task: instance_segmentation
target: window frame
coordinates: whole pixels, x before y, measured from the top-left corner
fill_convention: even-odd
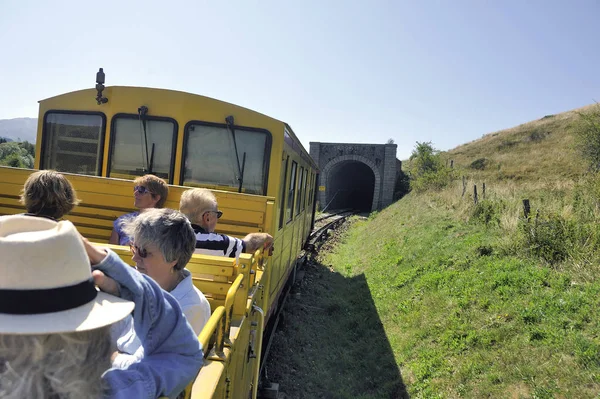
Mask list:
[[[304,181],[303,196],[302,201],[301,210],[304,211],[306,207],[306,202],[308,187],[309,187],[308,182],[310,176],[308,167],[304,169]]]
[[[233,125],[233,128],[243,130],[262,133],[266,133],[265,148],[263,164],[264,181],[263,182],[263,194],[248,194],[251,195],[260,195],[265,196],[267,195],[270,166],[272,143],[272,135],[269,130],[262,128],[249,127],[240,125]],[[185,124],[183,134],[183,142],[181,155],[180,174],[180,178],[178,184],[184,186],[185,169],[186,153],[189,136],[189,127],[192,125],[200,125],[210,127],[220,127],[228,130],[228,125],[224,123],[217,123],[198,120],[190,120]]]
[[[290,176],[287,187],[289,188],[286,191],[286,201],[288,201],[286,209],[286,214],[289,207],[290,210],[290,217],[286,220],[286,224],[291,223],[294,219],[295,202],[296,194],[296,189],[297,181],[296,177],[298,170],[298,162],[292,159],[292,164],[290,172]],[[290,195],[290,190],[292,190],[291,194],[292,194],[291,203],[289,203]],[[293,178],[293,184],[291,183]]]
[[[66,110],[50,109],[44,113],[43,122],[40,153],[39,166],[40,170],[49,168],[48,166],[43,164],[45,155],[46,146],[48,138],[47,125],[47,118],[50,113],[70,115],[77,115],[100,116],[102,120],[99,141],[99,146],[100,148],[97,167],[98,173],[96,176],[103,176],[104,145],[106,134],[107,117],[103,112],[95,111],[82,111]],[[68,174],[73,172],[64,172]]]
[[[286,196],[287,192],[286,188],[288,165],[289,167],[289,160],[290,158],[288,154],[285,159],[282,159],[283,179],[280,178],[281,187],[280,196],[281,196],[280,201],[281,206],[280,207],[279,222],[278,229],[280,230],[285,226],[284,222],[286,210]]]
[[[296,202],[296,206],[295,208],[296,212],[296,216],[297,216],[301,213],[302,209],[302,198],[304,194],[303,190],[304,188],[304,177],[305,169],[303,165],[300,165],[300,168],[298,172],[297,189],[297,195],[298,199]]]
[[[179,128],[178,122],[174,118],[161,116],[145,115],[144,118],[148,121],[155,121],[172,122],[174,125],[174,132],[172,142],[171,160],[170,164],[168,184],[173,184],[175,167],[176,153]],[[118,118],[133,119],[139,120],[139,114],[122,113],[114,114],[111,119],[110,137],[106,173],[106,177],[110,177],[112,159],[116,134],[115,130],[116,128],[116,121]]]

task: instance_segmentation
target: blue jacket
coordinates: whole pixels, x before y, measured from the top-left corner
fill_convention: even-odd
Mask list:
[[[176,299],[161,289],[159,285],[147,276],[141,274],[126,264],[112,250],[107,250],[108,256],[92,269],[101,271],[115,280],[119,284],[120,296],[135,303],[133,315],[135,332],[142,342],[145,355],[141,361],[124,369],[110,368],[102,376],[108,387],[105,397],[126,399],[141,398],[156,398],[160,396],[176,397],[196,376],[203,363],[203,355],[201,346],[194,332],[186,320]]]

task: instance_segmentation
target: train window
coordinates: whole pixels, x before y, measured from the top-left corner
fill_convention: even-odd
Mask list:
[[[281,171],[282,174],[280,182],[281,186],[279,205],[279,230],[283,227],[285,208],[284,204],[286,191],[285,189],[285,185],[289,160],[289,155],[286,159],[282,160]]]
[[[307,191],[308,183],[308,170],[307,168],[304,172],[304,179],[303,177],[304,184],[302,200],[302,210],[306,209],[305,208]]]
[[[289,222],[293,219],[293,212],[294,198],[296,186],[296,179],[297,163],[294,161],[292,161],[292,166],[291,170],[287,201],[286,217],[286,221]]]
[[[101,175],[103,141],[105,126],[105,115],[97,113],[89,113],[50,111],[45,114],[44,119],[41,168],[59,170],[57,171],[89,175]]]
[[[211,125],[203,123],[188,123],[186,130],[186,139],[184,153],[183,185],[210,185],[220,189],[231,189],[237,191],[241,188],[242,192],[262,195],[266,194],[267,172],[270,149],[270,135],[267,131],[236,127],[233,131],[224,125]]]
[[[174,154],[177,126],[176,122],[172,119],[155,117],[145,117],[145,122],[135,115],[116,115],[112,121],[112,130],[109,177],[116,177],[129,179],[151,173],[172,183]]]
[[[301,206],[303,195],[303,189],[304,183],[303,185],[304,173],[304,168],[300,166],[300,170],[298,176],[298,192],[296,206],[296,214],[299,214],[301,210]]]

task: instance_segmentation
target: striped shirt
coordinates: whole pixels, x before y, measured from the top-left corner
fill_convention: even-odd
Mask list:
[[[240,239],[223,234],[211,232],[210,233],[200,226],[195,224],[192,224],[196,237],[196,248],[195,253],[218,256],[224,256],[234,258],[238,258],[245,250],[245,243]]]

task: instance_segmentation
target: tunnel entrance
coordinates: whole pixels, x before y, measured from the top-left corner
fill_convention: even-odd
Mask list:
[[[372,210],[375,185],[375,176],[373,170],[367,165],[361,162],[355,161],[343,161],[338,164],[333,166],[327,177],[328,184],[327,191],[327,196],[328,202],[331,201],[327,209],[334,209],[351,208],[356,209],[362,212],[369,212]]]

